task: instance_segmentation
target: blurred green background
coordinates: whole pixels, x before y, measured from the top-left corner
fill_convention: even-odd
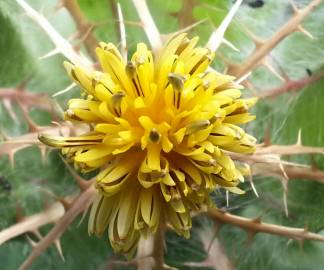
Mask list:
[[[44,59],[39,58],[53,50],[54,46],[42,29],[27,16],[13,0],[0,0],[0,91],[14,88],[27,80],[27,91],[52,95],[68,86],[70,81],[62,66],[64,58],[59,55]],[[43,163],[38,147],[31,147],[19,151],[15,156],[14,168],[6,156],[0,156],[0,230],[15,223],[17,208],[26,216],[43,210],[44,204],[53,201],[44,190],[50,190],[57,195],[64,196],[74,193],[77,188],[58,153],[54,151],[48,153]],[[309,179],[289,181],[288,203],[289,217],[285,216],[282,197],[283,191],[281,183],[278,179],[269,177],[256,177],[254,181],[260,197],[256,197],[247,183],[243,187],[248,193],[240,196],[231,196],[228,210],[236,214],[248,217],[262,216],[264,221],[296,227],[308,227],[311,231],[321,232],[324,228],[324,186]],[[298,92],[282,95],[274,99],[261,100],[254,109],[257,119],[246,128],[262,142],[267,129],[274,144],[291,144],[296,142],[299,129],[305,145],[324,146],[324,81],[323,79]],[[324,243],[306,241],[302,244],[282,237],[259,234],[249,243],[246,231],[225,224],[220,230],[218,238],[236,269],[243,270],[263,269],[268,270],[321,270],[324,264]],[[289,0],[266,0],[262,7],[253,8],[250,1],[245,0],[225,36],[241,51],[236,52],[223,45],[213,66],[221,72],[225,67],[221,57],[225,57],[237,63],[242,62],[253,51],[254,44],[244,32],[243,25],[260,38],[267,39],[293,15]],[[233,1],[221,0],[148,0],[148,5],[158,27],[162,34],[174,32],[187,25],[199,21],[203,21],[190,31],[190,35],[199,35],[201,45],[205,44],[214,27],[222,21]],[[315,74],[320,71],[324,64],[324,7],[322,3],[302,24],[316,39],[310,39],[300,33],[293,34],[278,45],[271,53],[271,57],[292,80],[307,76],[307,68]],[[53,245],[33,264],[32,269],[107,269],[107,264],[113,255],[107,239],[88,236],[86,220],[78,227],[79,218],[63,236],[61,241],[65,262],[61,260]],[[210,269],[199,267],[189,267],[187,262],[199,262],[206,258],[207,252],[201,239],[201,232],[213,227],[211,221],[204,217],[195,218],[191,240],[182,239],[171,232],[167,234],[166,263],[179,269]],[[78,0],[80,7],[89,22],[95,25],[94,33],[98,40],[119,44],[117,23],[111,8],[118,2],[111,0]],[[60,34],[69,40],[76,32],[75,24],[65,8],[59,8],[59,0],[28,0],[29,4],[45,16]],[[32,249],[24,235],[0,246],[0,270],[17,269]],[[126,23],[127,41],[130,52],[134,50],[136,43],[147,40],[142,28],[138,24],[139,18],[130,0],[120,0]],[[14,104],[13,109],[15,115],[10,115],[0,99],[0,129],[12,137],[28,133],[28,126],[19,107]],[[255,91],[245,90],[245,95],[250,96],[283,83],[265,68],[259,67],[252,73],[251,81],[255,87]],[[49,125],[52,119],[49,113],[34,108],[29,111],[30,116],[38,125]],[[324,169],[323,156],[297,156],[292,160],[309,165],[314,159],[318,167]],[[75,89],[55,98],[64,110],[68,99],[80,93]],[[216,192],[214,196],[218,207],[226,209],[224,192]],[[302,8],[311,1],[305,0],[294,1]],[[45,234],[52,226],[44,226],[40,233]],[[70,40],[75,45],[79,45],[79,40]]]

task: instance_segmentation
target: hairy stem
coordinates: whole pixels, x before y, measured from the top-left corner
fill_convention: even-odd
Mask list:
[[[239,78],[253,69],[258,65],[259,65],[266,55],[267,55],[285,38],[292,33],[298,30],[299,26],[306,16],[314,10],[323,0],[313,0],[309,5],[302,9],[296,11],[293,17],[274,34],[271,38],[266,41],[261,43],[257,46],[255,50],[241,65],[237,65],[229,67],[228,73],[235,76]]]
[[[50,245],[61,236],[68,227],[74,220],[77,216],[85,210],[94,198],[95,190],[93,186],[92,186],[78,196],[72,204],[71,207],[57,223],[49,233],[35,246],[33,250],[29,256],[19,268],[21,270],[27,270],[32,264],[48,247]]]
[[[161,270],[165,269],[164,259],[164,255],[165,237],[165,228],[164,224],[161,224],[154,237],[154,246],[152,255],[154,259],[155,265],[155,270]]]
[[[31,232],[35,231],[44,225],[54,222],[61,218],[64,214],[64,208],[61,203],[57,202],[52,205],[44,211],[28,217],[22,219],[22,220],[10,227],[1,231],[0,234],[0,245],[9,240],[27,232]]]
[[[138,269],[145,270],[161,270],[168,269],[164,263],[164,252],[165,238],[164,240],[165,234],[165,225],[162,223],[154,235],[150,235],[146,238],[141,237],[140,241],[138,245],[137,256],[137,263]]]
[[[212,209],[208,211],[209,217],[219,222],[224,223],[231,224],[247,230],[250,232],[255,233],[261,232],[276,235],[282,236],[298,240],[313,240],[317,241],[324,242],[324,236],[315,233],[309,232],[305,229],[301,228],[295,228],[278,225],[272,224],[264,223],[259,219],[251,219],[234,215],[227,213],[222,212],[216,209]]]
[[[321,73],[313,75],[314,76],[307,77],[294,81],[290,81],[290,80],[286,82],[282,85],[278,87],[271,89],[262,91],[262,93],[258,96],[261,98],[273,98],[283,94],[286,93],[296,92],[317,81],[323,78],[324,78],[324,72],[321,72]]]

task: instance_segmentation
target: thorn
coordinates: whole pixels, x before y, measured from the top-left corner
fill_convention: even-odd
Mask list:
[[[280,73],[280,74],[284,79],[286,82],[290,82],[291,80],[288,75],[278,62],[275,57],[272,56],[271,58],[274,63],[275,63],[277,68],[279,69]]]
[[[207,48],[214,52],[217,50],[223,40],[224,36],[225,33],[227,29],[234,17],[242,2],[242,0],[237,0],[233,6],[229,11],[224,19],[221,23],[219,27],[212,33],[206,45]]]
[[[281,183],[282,183],[284,193],[283,191],[283,201],[286,218],[287,217],[289,216],[288,207],[287,197],[288,191],[288,183],[287,179],[282,179]]]
[[[315,37],[313,35],[300,25],[297,27],[297,29],[298,31],[304,34],[311,39],[315,39]]]
[[[250,173],[248,178],[252,189],[257,198],[259,198],[259,196],[254,184],[253,180],[252,171],[251,174]]]
[[[82,216],[78,224],[78,227],[81,225],[87,215],[88,212],[92,203],[91,201],[86,207],[82,214]]]
[[[251,82],[249,79],[245,79],[247,80],[243,81],[242,85],[246,88],[250,90],[253,95],[254,96],[258,96],[258,92],[256,88]]]
[[[302,146],[302,136],[301,138],[302,131],[300,128],[298,131],[298,135],[296,143],[297,146]]]
[[[262,222],[261,217],[260,215],[259,217],[257,217],[253,219],[252,220],[253,224],[254,223],[260,224]]]
[[[285,180],[289,180],[289,179],[288,175],[287,175],[285,170],[281,159],[279,157],[279,167],[281,170],[283,174]]]
[[[43,164],[45,164],[46,158],[47,149],[46,146],[42,145],[38,145],[41,155],[41,157]]]
[[[257,49],[262,46],[265,42],[265,41],[259,38],[253,33],[244,25],[242,24],[241,26],[243,30],[247,35],[253,42],[255,45],[256,49]]]
[[[234,44],[227,40],[228,39],[223,38],[222,41],[223,45],[224,44],[231,49],[237,52],[241,52],[240,51]]]
[[[58,196],[51,191],[44,188],[42,188],[42,191],[47,194],[54,198],[57,201],[61,203],[64,208],[65,212],[66,211],[71,208],[72,204],[71,202],[64,198]]]
[[[278,78],[283,81],[285,81],[285,80],[281,74],[279,74],[275,68],[270,64],[269,60],[265,59],[264,59],[262,63],[263,67],[264,66],[273,74]]]
[[[29,243],[32,247],[33,249],[37,244],[37,242],[33,241],[30,237],[30,236],[26,234],[26,237]]]
[[[119,23],[120,45],[121,43],[121,53],[125,61],[127,61],[127,47],[126,36],[126,32],[125,27],[124,20],[120,3],[118,1],[117,4],[117,11]]]
[[[7,111],[11,118],[16,122],[18,122],[18,119],[16,114],[13,110],[11,101],[8,99],[3,99],[2,102],[4,106],[4,107]]]
[[[298,8],[297,7],[297,6],[294,1],[295,0],[289,0],[289,1],[294,12],[296,14],[300,12]]]
[[[169,40],[173,37],[178,35],[182,33],[188,32],[192,29],[201,24],[207,21],[207,19],[202,19],[204,20],[200,20],[179,30],[171,33],[160,35],[162,36],[162,40],[165,41]]]
[[[71,84],[64,89],[60,91],[59,91],[52,95],[52,97],[55,97],[65,93],[69,91],[75,87],[76,85],[76,83],[73,83]]]
[[[81,66],[88,69],[91,65],[90,61],[74,51],[72,47],[56,30],[49,22],[44,16],[35,10],[24,0],[16,0],[20,7],[25,11],[27,15],[39,25],[46,33],[55,45],[65,57],[73,63]]]
[[[62,250],[61,244],[59,239],[56,239],[54,242],[54,244],[59,255],[63,262],[65,262],[65,260]]]
[[[238,79],[235,81],[235,82],[239,84],[246,80],[252,73],[250,70],[249,72],[242,76]]]
[[[61,157],[64,163],[67,167],[67,168],[78,185],[81,190],[85,190],[91,185],[92,181],[88,181],[84,179],[76,173],[76,172],[68,163],[61,155]]]
[[[158,51],[162,46],[162,42],[160,33],[152,17],[145,0],[134,0],[132,1],[143,25],[144,30],[149,41],[153,51]]]
[[[36,132],[40,129],[38,127],[31,118],[28,113],[28,111],[26,107],[22,102],[21,100],[17,99],[17,103],[19,106],[22,112],[24,117],[27,122],[28,126],[30,132]]]
[[[60,54],[60,49],[56,48],[51,51],[39,57],[39,60],[43,60],[47,58],[49,58],[58,54]]]
[[[36,229],[30,232],[35,235],[38,239],[39,240],[41,240],[43,238],[41,234],[38,229]]]

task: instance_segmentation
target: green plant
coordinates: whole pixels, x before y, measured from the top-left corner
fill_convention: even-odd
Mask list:
[[[252,175],[240,188],[247,191],[245,195],[231,195],[221,190],[212,195],[219,209],[209,210],[207,214],[196,212],[190,240],[182,240],[171,231],[140,243],[137,256],[129,261],[114,255],[105,240],[87,236],[86,221],[82,222],[93,199],[93,188],[89,185],[92,174],[80,175],[63,160],[58,152],[49,150],[36,139],[39,133],[69,135],[75,127],[62,120],[62,109],[70,98],[79,96],[78,91],[70,83],[62,67],[64,58],[90,63],[98,41],[107,41],[118,44],[121,39],[121,50],[135,51],[136,43],[146,41],[154,48],[178,31],[186,31],[191,36],[200,35],[200,44],[218,47],[220,39],[208,41],[211,33],[223,34],[214,30],[228,13],[229,2],[216,0],[162,1],[158,0],[148,1],[149,10],[143,0],[120,1],[120,10],[116,1],[64,0],[57,9],[48,1],[29,1],[34,10],[25,1],[17,0],[23,10],[13,1],[5,0],[0,3],[0,21],[3,29],[0,44],[0,57],[2,65],[0,72],[1,129],[3,139],[0,149],[1,186],[0,259],[6,269],[15,269],[26,259],[21,269],[25,269],[33,263],[33,268],[68,269],[79,268],[94,269],[110,267],[152,269],[155,261],[157,269],[163,269],[164,263],[182,269],[200,268],[229,269],[321,269],[323,244],[308,240],[324,241],[321,231],[323,227],[322,197],[324,173],[321,166],[324,154],[321,116],[323,108],[322,104],[324,35],[320,28],[323,23],[323,1],[269,1],[261,8],[251,8],[246,0],[228,28],[222,45],[217,52],[213,68],[238,77],[250,91],[247,95],[260,97],[254,113],[258,119],[245,128],[260,141],[255,153],[250,155],[232,154],[232,158],[250,163]],[[58,33],[65,37],[74,36],[71,47]],[[162,34],[152,25],[151,15]],[[127,49],[124,41],[123,26],[126,30]],[[79,52],[86,54],[87,58],[81,58]],[[168,249],[164,255],[164,240]],[[33,22],[26,15],[32,17],[37,23]],[[57,259],[66,257],[64,262]]]

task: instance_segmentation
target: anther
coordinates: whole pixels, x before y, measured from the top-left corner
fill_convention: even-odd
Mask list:
[[[123,91],[120,91],[116,92],[116,93],[112,95],[111,100],[111,104],[113,108],[113,109],[118,116],[122,115],[121,114],[121,102],[123,98],[124,96],[125,98],[125,93]]]
[[[154,171],[150,173],[150,175],[151,179],[156,180],[154,179],[164,178],[166,176],[166,172],[164,171]]]
[[[185,134],[188,135],[189,135],[196,132],[200,131],[206,128],[210,125],[210,121],[208,120],[200,120],[202,121],[197,121],[190,124],[186,126],[186,130]]]
[[[134,77],[136,71],[136,67],[134,63],[132,61],[128,61],[125,67],[126,72],[129,77],[132,78]]]
[[[183,75],[174,73],[169,73],[168,77],[169,81],[175,90],[180,91],[183,89],[185,80],[186,79]]]
[[[218,113],[217,113],[209,120],[211,124],[215,123],[217,120],[221,119],[221,115]]]
[[[187,47],[190,43],[190,40],[186,37],[185,37],[179,46],[175,54],[178,55],[180,55]]]
[[[125,93],[121,91],[119,91],[117,92],[114,94],[113,94],[111,98],[112,98],[112,101],[113,105],[121,104],[120,103],[123,97],[125,97]]]
[[[154,128],[150,131],[149,138],[152,143],[157,143],[159,142],[161,138],[161,134],[159,133],[157,129]]]
[[[207,162],[211,165],[214,166],[216,166],[217,163],[215,159],[211,159]]]

